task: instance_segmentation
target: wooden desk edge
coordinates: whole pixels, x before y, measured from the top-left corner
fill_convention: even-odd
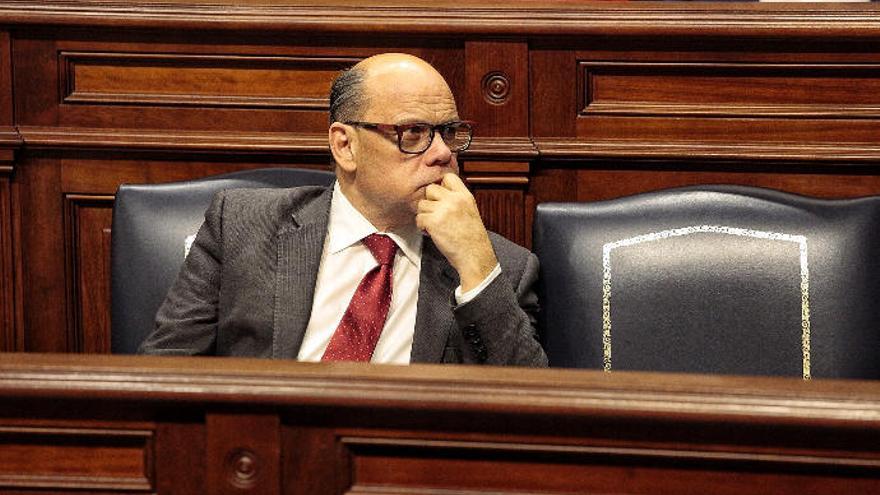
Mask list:
[[[529,413],[551,416],[621,416],[744,422],[789,423],[880,428],[880,382],[758,377],[616,372],[610,374],[589,370],[545,369],[426,365],[395,366],[352,363],[300,363],[288,361],[230,358],[122,356],[0,353],[0,397],[128,400],[262,404],[282,406],[301,405],[315,406],[344,404],[353,407],[522,414]]]

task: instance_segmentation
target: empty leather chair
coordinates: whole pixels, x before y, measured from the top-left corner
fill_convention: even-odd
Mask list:
[[[331,171],[284,168],[250,170],[174,183],[135,185],[122,184],[116,193],[112,223],[111,268],[111,348],[113,353],[126,354],[136,353],[140,343],[153,328],[155,315],[177,275],[183,262],[187,248],[204,219],[204,214],[215,193],[225,189],[240,188],[291,187],[305,185],[330,185],[335,177]]]
[[[817,199],[760,188],[721,185],[670,189],[592,203],[542,203],[537,208],[534,225],[534,249],[541,262],[541,338],[552,366],[603,369],[815,377],[880,378],[880,197],[835,200]]]

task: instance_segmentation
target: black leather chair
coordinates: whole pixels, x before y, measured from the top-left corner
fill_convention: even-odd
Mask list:
[[[234,188],[284,187],[304,185],[327,185],[333,182],[334,174],[330,171],[275,168],[250,170],[174,183],[138,185],[121,185],[116,194],[112,222],[111,271],[111,347],[113,353],[126,354],[135,353],[140,343],[153,328],[155,314],[176,277],[184,259],[187,246],[204,219],[204,213],[217,191]]]
[[[702,186],[664,190],[593,203],[545,203],[538,205],[534,225],[534,249],[541,261],[541,337],[552,366],[605,369],[817,377],[880,378],[880,196],[842,200],[815,199],[766,189],[735,186]]]

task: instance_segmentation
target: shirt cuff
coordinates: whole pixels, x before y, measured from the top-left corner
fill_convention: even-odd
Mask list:
[[[459,305],[465,304],[471,301],[477,296],[492,282],[501,274],[500,264],[496,264],[494,268],[478,286],[465,293],[462,293],[460,284],[456,289],[454,293],[456,302]]]

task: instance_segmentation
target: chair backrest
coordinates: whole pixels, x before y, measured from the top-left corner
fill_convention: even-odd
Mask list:
[[[539,203],[534,222],[533,247],[541,262],[541,335],[551,366],[627,370],[856,378],[880,378],[880,196],[842,200],[815,199],[766,189],[737,186],[703,186],[664,190],[593,203]]]
[[[274,168],[250,170],[174,183],[135,185],[122,184],[116,193],[112,223],[111,268],[111,347],[113,353],[124,354],[135,353],[141,342],[154,327],[154,317],[179,271],[185,256],[186,243],[198,230],[204,218],[204,213],[215,194],[221,190],[235,188],[290,187],[305,185],[329,185],[334,179],[333,172],[318,170]]]

